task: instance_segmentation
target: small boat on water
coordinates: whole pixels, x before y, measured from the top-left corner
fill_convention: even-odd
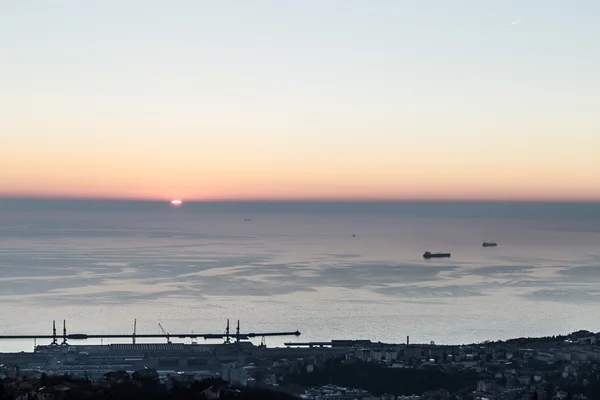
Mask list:
[[[483,242],[482,246],[485,247],[493,247],[497,246],[497,243],[493,242]]]
[[[442,253],[440,252],[436,253],[432,253],[428,251],[427,251],[423,254],[423,258],[427,259],[436,258],[449,258],[451,257],[451,253]]]

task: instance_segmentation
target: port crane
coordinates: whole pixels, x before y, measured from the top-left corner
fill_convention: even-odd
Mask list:
[[[161,331],[162,331],[166,338],[168,344],[171,344],[170,337],[169,333],[166,331],[160,323],[158,323],[158,325]]]
[[[225,338],[224,344],[231,344],[230,323],[228,318],[224,336]],[[242,335],[240,332],[240,322],[241,321],[237,320],[237,324],[235,336],[235,343],[239,343],[242,337]]]
[[[66,326],[66,320],[63,320],[63,338],[62,345],[67,345],[67,338],[68,338]]]
[[[51,344],[51,345],[56,346],[58,345],[57,340],[57,335],[56,324],[54,320],[53,322],[53,340]]]
[[[133,331],[132,340],[132,344],[136,344],[136,333],[137,323],[137,319],[134,319]]]
[[[229,319],[227,319],[227,323],[225,331],[225,339],[224,343],[227,344],[231,343],[230,342],[230,328]]]

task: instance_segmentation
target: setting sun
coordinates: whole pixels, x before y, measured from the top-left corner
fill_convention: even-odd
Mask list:
[[[182,204],[182,202],[183,201],[179,200],[175,199],[177,200],[172,200],[171,203],[172,205],[176,205],[177,206]]]

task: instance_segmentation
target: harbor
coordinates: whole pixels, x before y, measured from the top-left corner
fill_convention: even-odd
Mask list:
[[[235,334],[230,333],[229,319],[224,333],[177,333],[171,334],[166,331],[159,322],[158,324],[163,332],[162,334],[138,334],[135,329],[136,324],[134,320],[134,331],[130,334],[113,334],[109,333],[103,334],[87,334],[83,333],[67,334],[66,320],[63,320],[63,332],[61,336],[57,335],[56,322],[53,320],[53,332],[51,335],[45,334],[0,335],[0,340],[45,339],[52,339],[52,345],[57,345],[59,339],[63,339],[61,344],[67,344],[67,340],[106,339],[118,339],[131,338],[134,345],[137,339],[144,339],[165,338],[169,343],[171,338],[210,339],[219,339],[224,338],[226,343],[229,343],[233,337],[237,341],[260,337],[263,338],[273,336],[300,336],[300,331],[285,332],[240,333],[239,319]]]

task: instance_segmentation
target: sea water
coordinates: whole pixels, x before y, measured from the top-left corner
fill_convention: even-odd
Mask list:
[[[301,331],[301,337],[266,337],[267,346],[281,346],[284,342],[342,339],[366,339],[398,343],[410,336],[411,342],[466,343],[525,336],[552,335],[582,329],[600,331],[600,204],[582,203],[187,203],[177,207],[161,202],[24,200],[0,200],[0,334],[52,334],[52,320],[56,320],[60,336],[64,319],[69,333],[133,333],[133,319],[137,319],[137,333],[160,333],[158,322],[170,333],[222,333],[229,318],[232,333],[239,318],[242,332]],[[32,350],[33,341],[0,341],[0,351]],[[453,253],[450,259],[423,260],[424,251]],[[482,248],[482,241],[497,241],[498,247]]]

